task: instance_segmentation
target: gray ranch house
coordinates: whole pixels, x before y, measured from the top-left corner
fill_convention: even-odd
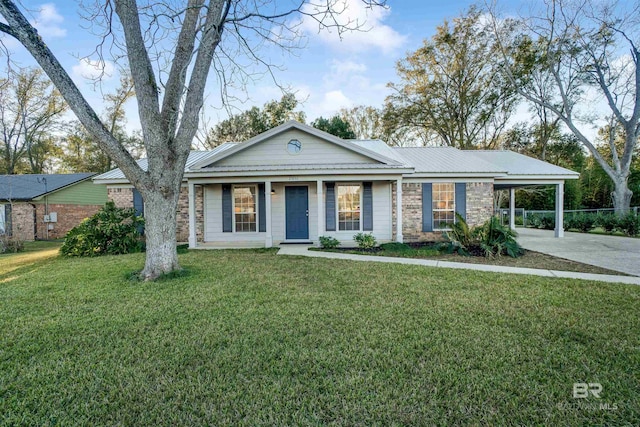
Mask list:
[[[269,247],[283,243],[319,243],[319,236],[332,236],[346,246],[353,246],[353,236],[358,232],[372,233],[379,242],[414,242],[436,240],[459,213],[472,226],[485,222],[494,213],[493,198],[495,189],[511,189],[511,208],[515,209],[514,191],[516,187],[539,185],[556,185],[556,237],[562,237],[563,188],[565,179],[578,179],[578,173],[510,151],[464,151],[449,147],[420,147],[410,148],[390,147],[380,140],[345,140],[295,121],[290,121],[242,143],[226,143],[212,150],[191,152],[186,164],[178,211],[178,241],[188,241],[191,248],[225,247]],[[93,178],[95,184],[107,185],[108,197],[121,207],[135,207],[141,213],[144,208],[141,197],[118,168]],[[143,159],[138,162],[144,169],[147,161]]]

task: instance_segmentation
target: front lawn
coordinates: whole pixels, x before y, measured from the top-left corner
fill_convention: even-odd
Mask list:
[[[142,268],[143,254],[85,259],[43,258],[9,267],[22,254],[0,257],[0,424],[9,425],[599,425],[637,425],[640,421],[640,287],[636,286],[388,264],[277,256],[274,251],[192,251],[180,256],[188,275],[155,283],[130,281],[132,271]],[[601,383],[600,398],[573,399],[573,383]]]

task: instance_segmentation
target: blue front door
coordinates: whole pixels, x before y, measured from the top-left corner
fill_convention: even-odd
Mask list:
[[[309,239],[308,211],[308,187],[304,186],[287,186],[285,189],[286,226],[286,239]]]

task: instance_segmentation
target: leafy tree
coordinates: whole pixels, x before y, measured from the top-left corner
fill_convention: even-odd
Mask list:
[[[262,109],[254,106],[250,109],[222,121],[209,131],[205,140],[205,146],[209,148],[215,147],[225,142],[242,142],[268,130],[278,126],[290,120],[296,120],[304,123],[305,119],[304,112],[294,110],[298,107],[298,102],[294,94],[284,94],[280,101],[273,100],[265,104]]]
[[[126,59],[134,84],[144,144],[148,156],[147,169],[143,170],[118,139],[98,117],[62,66],[14,1],[4,0],[0,2],[0,13],[4,18],[0,30],[20,42],[36,60],[58,89],[80,121],[106,153],[112,158],[132,184],[140,191],[145,203],[146,237],[147,248],[145,266],[141,274],[144,279],[151,280],[180,268],[176,248],[176,213],[185,164],[197,130],[207,82],[212,64],[220,78],[222,93],[226,94],[227,86],[251,77],[252,65],[269,67],[270,63],[259,54],[261,47],[294,48],[300,45],[300,27],[290,23],[299,15],[317,21],[320,30],[329,26],[339,33],[359,27],[359,23],[339,25],[336,15],[341,9],[338,0],[328,0],[326,4],[315,5],[304,2],[266,2],[219,0],[189,0],[185,6],[170,3],[128,0],[118,0],[95,5],[90,11],[94,34],[101,25],[103,39],[100,47],[112,40],[111,50],[99,48],[100,53],[114,52],[114,59]],[[384,3],[377,0],[360,0],[372,7]],[[242,64],[242,58],[248,59],[249,65]]]
[[[423,46],[398,63],[396,69],[401,82],[388,84],[394,93],[387,98],[387,114],[400,125],[423,130],[425,137],[435,143],[466,149],[480,147],[487,148],[494,147],[514,108],[515,98],[509,83],[499,71],[501,65],[494,60],[498,50],[491,32],[483,25],[483,16],[478,8],[471,8],[466,15],[454,19],[452,23],[446,22],[437,28],[436,33],[431,39],[424,41]]]
[[[62,138],[61,170],[72,172],[95,172],[100,173],[108,171],[114,168],[115,164],[110,156],[100,149],[96,140],[84,127],[80,122],[73,122],[67,129],[66,134]],[[125,128],[127,122],[124,109],[126,102],[135,97],[133,81],[129,74],[124,73],[121,77],[119,86],[114,93],[105,95],[107,105],[103,120],[110,132],[134,158],[140,158],[145,154],[141,136],[134,134],[128,135]]]
[[[340,116],[336,115],[328,119],[320,117],[310,124],[315,128],[326,132],[343,139],[356,139],[356,135],[352,129],[349,122],[342,119]]]
[[[340,117],[349,124],[358,139],[379,139],[384,141],[389,145],[394,146],[417,145],[424,145],[426,138],[424,137],[425,133],[423,129],[412,128],[398,123],[397,118],[397,114],[390,110],[388,105],[383,109],[362,105],[347,109],[340,109]]]
[[[640,4],[608,1],[603,2],[589,1],[576,3],[562,0],[545,1],[543,9],[519,20],[514,28],[513,21],[500,19],[492,12],[494,32],[501,48],[504,75],[508,78],[517,93],[532,103],[553,113],[589,151],[614,184],[613,199],[615,210],[620,214],[628,211],[632,195],[628,184],[634,152],[640,132],[640,97],[637,93],[640,71],[637,67],[640,53],[637,43],[637,17],[640,12]],[[602,155],[595,140],[587,135],[586,129],[599,120],[614,121],[608,140],[611,153],[609,160]],[[594,117],[592,95],[595,91],[606,103],[609,113]],[[614,145],[616,128],[623,130],[624,142],[620,150]]]
[[[1,159],[0,168],[5,174],[24,173],[42,173],[47,167],[52,157],[57,151],[51,135],[60,126],[63,113],[68,109],[62,97],[40,69],[34,68],[28,68],[17,71],[7,69],[7,77],[0,80],[0,132],[2,136],[2,145],[0,149]]]

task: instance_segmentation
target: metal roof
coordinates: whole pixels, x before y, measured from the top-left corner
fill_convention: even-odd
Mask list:
[[[399,153],[406,163],[415,169],[415,173],[425,173],[442,174],[463,173],[502,174],[507,171],[504,167],[482,159],[470,155],[469,152],[459,150],[453,147],[395,147],[393,150]]]
[[[14,175],[0,175],[0,200],[31,200],[35,198],[52,192],[84,180],[96,174],[94,173],[76,173],[74,174],[36,174]]]
[[[510,178],[521,176],[529,176],[533,175],[540,176],[569,176],[578,177],[579,173],[559,166],[518,153],[507,150],[469,150],[462,152],[473,158],[491,163],[506,171]]]
[[[233,146],[236,144],[232,143],[225,143],[211,150],[205,151],[197,151],[195,150],[190,152],[184,169],[187,170],[194,164],[206,158]],[[117,168],[99,175],[93,178],[95,180],[121,180],[126,178],[120,169]],[[148,166],[148,162],[146,158],[137,161],[137,163],[142,169],[146,171]]]
[[[381,140],[347,140],[348,142],[369,150],[377,153],[385,157],[396,161],[402,164],[407,165],[406,160],[400,155],[391,147]]]

